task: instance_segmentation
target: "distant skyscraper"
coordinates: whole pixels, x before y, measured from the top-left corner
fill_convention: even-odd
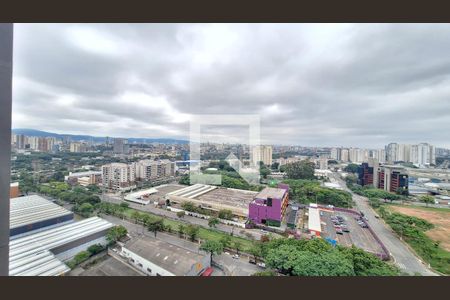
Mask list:
[[[387,145],[385,149],[386,151],[386,158],[387,162],[392,163],[396,161],[398,161],[397,156],[398,148],[398,144],[396,143],[391,143]]]
[[[117,154],[123,154],[127,152],[128,148],[127,144],[127,140],[126,139],[118,138],[114,138],[113,148],[113,152]]]
[[[347,149],[342,149],[341,152],[341,160],[344,162],[348,162],[349,160],[349,150]]]

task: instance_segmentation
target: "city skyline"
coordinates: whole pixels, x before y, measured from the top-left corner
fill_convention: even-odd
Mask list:
[[[448,35],[450,26],[443,24],[427,25],[401,24],[194,24],[18,24],[15,29],[12,128],[27,128],[106,136],[157,137],[187,139],[190,117],[197,114],[259,114],[261,118],[261,143],[329,147],[342,145],[369,148],[379,148],[390,142],[414,144],[426,141],[438,147],[450,148],[445,128],[450,128],[449,76],[450,58]],[[219,138],[231,138],[237,129],[221,127],[210,132]]]

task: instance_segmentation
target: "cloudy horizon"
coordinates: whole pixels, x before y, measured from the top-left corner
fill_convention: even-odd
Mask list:
[[[13,103],[12,128],[29,128],[60,133],[129,137],[189,139],[189,121],[195,114],[258,114],[261,120],[261,142],[267,144],[292,144],[306,146],[346,146],[380,148],[391,142],[412,143],[428,142],[437,146],[449,148],[450,102],[450,24],[445,24],[15,24],[14,40]],[[214,126],[209,132],[211,139],[236,141],[233,136],[246,130]]]

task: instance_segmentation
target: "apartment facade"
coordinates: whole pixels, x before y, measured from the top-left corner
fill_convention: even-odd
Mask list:
[[[102,181],[103,187],[115,190],[124,190],[136,187],[135,186],[135,182],[136,178],[135,173],[135,168],[131,165],[123,163],[110,163],[112,164],[102,165]]]
[[[252,153],[252,162],[255,166],[256,165],[261,161],[262,162],[266,165],[272,165],[272,157],[273,151],[272,146],[257,146],[253,148]]]
[[[152,160],[142,160],[135,163],[136,175],[137,180],[149,181],[158,178],[171,177],[175,176],[175,162],[166,159],[164,160],[160,160],[156,161]]]

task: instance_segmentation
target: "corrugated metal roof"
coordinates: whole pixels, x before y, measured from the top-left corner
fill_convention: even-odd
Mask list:
[[[51,250],[55,248],[83,238],[114,226],[112,223],[98,217],[93,217],[88,219],[54,228],[10,241],[9,268],[9,275],[14,276],[48,276],[59,275],[69,271],[69,268],[52,254]]]
[[[11,229],[30,224],[67,215],[72,214],[72,212],[40,196],[36,195],[30,195],[11,199],[10,212],[10,227]]]

